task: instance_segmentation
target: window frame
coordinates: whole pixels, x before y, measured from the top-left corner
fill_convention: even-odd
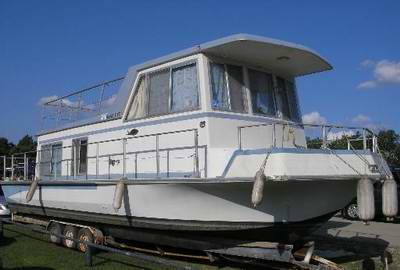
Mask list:
[[[297,85],[294,78],[288,78],[287,76],[278,74],[266,68],[261,67],[238,62],[228,59],[220,58],[222,57],[207,56],[208,67],[207,74],[208,72],[209,81],[208,79],[210,98],[209,105],[212,111],[216,111],[232,113],[246,115],[250,115],[257,116],[273,120],[281,120],[295,123],[302,124],[301,117],[301,107],[299,102]],[[212,83],[211,64],[213,63],[225,65],[232,65],[241,66],[243,71],[243,83],[245,88],[246,94],[245,106],[247,106],[246,110],[243,112],[228,110],[219,109],[212,106]],[[272,78],[273,90],[273,99],[274,105],[275,115],[269,115],[265,114],[257,113],[253,111],[253,102],[251,94],[250,86],[249,69],[269,74]],[[277,103],[276,97],[278,89],[277,80],[278,77],[284,79],[285,89],[287,93],[287,82],[293,83],[294,93],[296,101],[298,108],[299,117],[298,121],[292,119],[292,115],[290,119],[284,118],[279,107]],[[292,107],[291,109],[289,105],[289,113],[292,114]],[[228,80],[226,84],[229,84]]]
[[[196,111],[201,110],[202,106],[201,101],[201,89],[199,74],[200,71],[198,58],[194,59],[188,60],[182,62],[155,69],[154,70],[141,72],[137,75],[133,89],[134,92],[131,98],[126,114],[124,118],[124,122],[128,122],[140,120],[153,118],[168,115],[179,114],[179,113]],[[197,106],[187,110],[172,111],[172,76],[173,70],[187,66],[192,66],[193,64],[196,68],[197,99]],[[149,97],[150,93],[149,88],[149,77],[153,74],[158,73],[165,70],[169,70],[169,76],[168,103],[168,112],[160,114],[149,115]],[[137,89],[139,86],[139,81],[143,78],[144,82],[144,86],[146,94],[146,116],[132,119],[128,119],[130,109],[136,97],[137,93]]]
[[[248,79],[248,83],[247,87],[249,92],[251,105],[251,114],[257,116],[265,117],[270,118],[276,118],[280,119],[280,117],[278,114],[279,109],[277,104],[276,97],[276,75],[273,73],[259,68],[246,66],[245,68],[246,70],[246,75]],[[272,97],[274,110],[275,114],[273,115],[266,114],[254,112],[253,107],[253,101],[251,93],[250,77],[249,73],[249,69],[253,70],[257,72],[264,73],[270,75],[272,80]]]
[[[247,82],[246,81],[248,77],[245,70],[247,67],[241,64],[232,63],[228,61],[216,60],[208,59],[208,65],[207,63],[208,70],[209,84],[210,102],[211,102],[210,106],[213,111],[218,111],[235,113],[244,114],[250,114],[250,104],[249,99]],[[224,78],[227,91],[227,94],[229,109],[214,108],[212,104],[213,96],[213,85],[212,64],[221,65],[224,67]],[[232,110],[231,95],[228,70],[228,65],[240,67],[242,71],[242,82],[243,80],[242,91],[243,111]]]
[[[63,143],[62,141],[58,141],[56,142],[45,144],[41,144],[40,147],[40,161],[41,165],[39,175],[40,173],[40,177],[46,177],[61,176],[62,174],[63,151]],[[61,159],[59,160],[60,164],[60,173],[58,176],[57,170],[55,175],[54,176],[53,161],[53,146],[55,146],[56,145],[60,145],[59,149],[61,149]],[[43,160],[42,153],[45,151],[49,151],[49,161],[45,161],[50,164],[47,165],[45,164],[42,164]],[[42,166],[48,166],[48,174],[43,174],[42,171]],[[47,147],[49,148],[47,149],[43,149]]]
[[[82,137],[78,138],[72,139],[72,143],[71,160],[72,160],[71,165],[71,175],[75,180],[75,177],[85,175],[87,176],[88,172],[88,151],[89,141],[88,137]],[[81,162],[80,153],[82,144],[81,142],[83,141],[86,140],[86,164],[86,168],[85,172],[80,172],[81,166]],[[78,156],[75,160],[75,152],[80,155]],[[76,142],[79,142],[79,149],[77,149],[77,145]],[[75,167],[77,168],[76,173],[75,175]],[[79,161],[79,164],[76,163]]]

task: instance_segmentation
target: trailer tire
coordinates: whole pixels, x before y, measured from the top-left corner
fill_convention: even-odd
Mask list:
[[[63,225],[59,223],[55,222],[51,222],[47,230],[51,233],[59,235],[62,235],[63,233]],[[49,237],[49,241],[52,243],[59,245],[62,243],[62,239],[58,236],[50,234]]]
[[[74,226],[68,225],[66,225],[63,231],[63,235],[70,238],[77,239],[78,233],[78,228]],[[62,239],[62,242],[65,247],[69,248],[74,249],[77,247],[77,243],[71,240],[66,239]]]
[[[350,220],[359,220],[358,211],[358,207],[357,202],[352,202],[343,209],[342,210],[342,216],[347,219]]]
[[[82,242],[87,242],[94,243],[94,237],[92,233],[89,229],[85,228],[81,228],[78,233],[78,239]],[[79,243],[78,245],[78,249],[82,252],[86,252],[87,248],[87,245],[84,243]]]

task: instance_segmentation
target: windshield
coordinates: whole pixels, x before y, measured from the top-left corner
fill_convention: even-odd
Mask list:
[[[230,111],[240,113],[266,116],[289,120],[296,122],[301,122],[300,108],[298,103],[298,99],[294,82],[285,79],[266,72],[242,66],[227,64],[216,63],[212,62],[210,65],[211,103],[213,110]]]

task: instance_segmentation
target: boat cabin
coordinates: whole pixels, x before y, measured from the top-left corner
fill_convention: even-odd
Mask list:
[[[64,125],[43,132],[38,136],[39,164],[36,175],[42,179],[136,179],[246,177],[253,177],[268,150],[302,151],[307,147],[296,85],[296,77],[332,69],[331,65],[314,51],[299,45],[262,37],[240,34],[213,41],[135,66],[131,67],[124,78],[117,94],[98,103],[106,105],[89,118]],[[293,162],[284,164],[277,159],[270,174],[281,175],[296,174],[299,170]],[[65,105],[66,97],[50,103]],[[91,108],[86,103],[80,102],[80,108]]]

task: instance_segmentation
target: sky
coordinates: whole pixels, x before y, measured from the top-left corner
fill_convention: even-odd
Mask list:
[[[41,98],[54,95],[59,96],[95,83],[125,75],[130,66],[192,46],[236,33],[247,33],[279,39],[304,45],[317,51],[332,64],[334,70],[298,78],[297,85],[304,121],[312,123],[331,123],[400,130],[400,0],[376,1],[238,1],[234,0],[224,1],[207,0],[201,1],[153,1],[106,1],[96,0],[40,1],[0,0],[0,137],[6,137],[15,142],[26,134],[35,135],[38,130],[39,116],[38,102]]]

